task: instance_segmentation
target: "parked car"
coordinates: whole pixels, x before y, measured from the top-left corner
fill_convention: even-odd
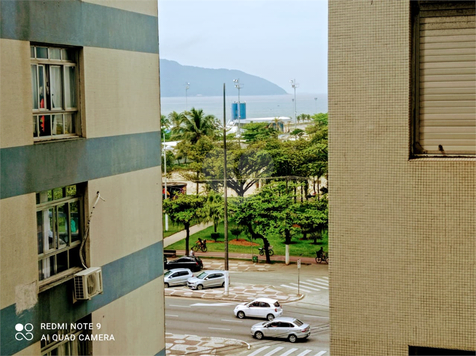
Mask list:
[[[255,338],[260,340],[265,337],[278,338],[284,338],[293,343],[300,339],[305,339],[309,337],[310,333],[310,325],[304,323],[298,319],[290,317],[278,317],[271,321],[256,324],[251,327],[251,333]]]
[[[188,278],[187,286],[192,289],[198,289],[200,290],[204,288],[215,287],[220,287],[225,285],[225,272],[220,270],[210,270],[208,271],[204,271],[198,275],[194,277]]]
[[[180,268],[167,271],[164,275],[164,285],[167,289],[170,286],[182,285],[186,285],[189,278],[193,277],[193,275],[189,268]]]
[[[282,315],[283,311],[278,301],[274,299],[268,298],[257,298],[251,302],[247,302],[239,304],[235,307],[234,312],[235,316],[241,319],[248,317],[263,318],[271,320]]]
[[[164,268],[170,270],[180,268],[187,268],[195,272],[199,271],[203,268],[203,264],[200,258],[195,256],[184,256],[175,260],[169,261],[165,260],[164,263]]]

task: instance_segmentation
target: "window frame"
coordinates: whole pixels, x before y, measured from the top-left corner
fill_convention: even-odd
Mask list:
[[[410,106],[410,130],[409,134],[410,138],[409,147],[410,155],[410,159],[423,158],[435,158],[439,159],[444,158],[476,158],[476,153],[467,152],[467,153],[444,152],[442,145],[439,145],[440,149],[440,153],[426,151],[419,143],[420,127],[421,122],[420,119],[421,115],[420,110],[421,103],[420,90],[420,81],[421,77],[420,66],[420,33],[421,25],[420,8],[421,4],[428,5],[442,4],[445,2],[440,2],[433,0],[420,0],[418,1],[410,1],[410,13],[411,45],[410,82],[411,88],[410,97],[411,101]],[[457,6],[453,9],[433,9],[443,14],[434,17],[445,17],[444,12],[458,11]],[[450,15],[446,14],[446,16],[472,16],[463,14],[467,10],[458,10],[463,12],[461,15]],[[461,0],[457,0],[452,3],[461,3]]]
[[[79,49],[65,46],[59,47],[49,45],[30,43],[30,70],[32,85],[32,113],[33,135],[34,142],[55,140],[73,138],[81,136],[81,127],[79,87],[80,61]],[[52,107],[54,102],[53,93],[53,68],[61,68],[60,72],[61,94],[61,107]],[[43,124],[48,123],[49,127],[48,134],[40,135],[40,121],[42,117],[44,121]],[[38,49],[42,49],[46,51],[46,58],[41,58],[38,54]],[[51,58],[53,51],[59,50],[60,58]],[[55,123],[59,116],[61,116],[61,125],[56,125]],[[43,105],[41,100],[42,92],[40,88],[44,88]],[[68,71],[73,67],[72,78]],[[43,78],[40,82],[40,72]],[[61,133],[57,133],[59,128],[61,128]],[[68,105],[70,101],[74,105]]]

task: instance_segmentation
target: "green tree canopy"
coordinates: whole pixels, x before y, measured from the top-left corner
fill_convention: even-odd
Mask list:
[[[197,109],[193,108],[189,111],[185,111],[177,121],[178,125],[174,125],[174,134],[172,138],[186,141],[193,145],[197,143],[202,137],[207,136],[213,139],[216,133],[218,127],[218,123],[216,119],[213,115],[205,115],[202,109]]]
[[[249,143],[266,140],[273,137],[277,137],[278,131],[274,127],[275,123],[270,124],[268,123],[250,123],[243,126],[243,137],[245,141]]]

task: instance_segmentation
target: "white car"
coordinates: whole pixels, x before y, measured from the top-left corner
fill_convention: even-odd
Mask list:
[[[270,321],[256,324],[251,327],[251,332],[252,336],[259,340],[263,339],[264,337],[279,338],[285,338],[293,343],[300,339],[307,339],[310,335],[310,325],[304,323],[298,319],[289,317],[280,317]]]
[[[189,268],[180,268],[167,271],[164,275],[164,285],[167,289],[170,286],[182,285],[186,285],[189,278],[193,277],[193,275]]]
[[[268,298],[258,298],[250,302],[240,304],[235,307],[234,312],[235,316],[241,319],[247,317],[264,318],[268,320],[273,320],[273,319],[282,315],[283,311],[278,301],[274,299]]]

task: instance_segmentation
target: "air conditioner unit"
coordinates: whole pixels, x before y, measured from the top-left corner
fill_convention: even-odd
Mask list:
[[[102,274],[101,267],[90,267],[74,275],[74,295],[75,299],[80,300],[87,300],[91,299],[95,295],[103,293]]]

